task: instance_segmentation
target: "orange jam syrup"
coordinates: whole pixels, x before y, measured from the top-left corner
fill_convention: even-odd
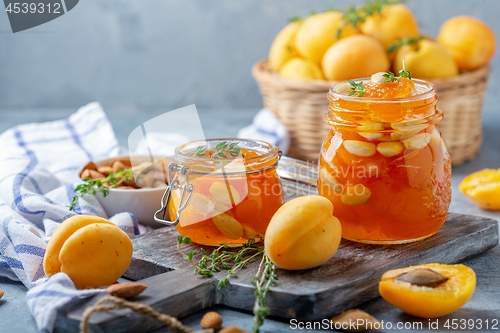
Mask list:
[[[208,149],[203,153],[197,155],[198,159],[202,159],[204,167],[200,168],[195,160],[186,165],[193,171],[206,170],[206,165],[212,165],[211,173],[190,175],[188,180],[194,184],[194,193],[187,205],[180,215],[180,221],[176,228],[180,234],[186,237],[190,237],[192,241],[200,244],[217,246],[222,243],[230,245],[238,245],[246,243],[249,239],[257,235],[264,236],[268,225],[272,217],[284,202],[281,182],[276,172],[278,158],[276,154],[272,156],[250,148],[241,148],[239,156],[232,156],[226,153],[226,158],[215,155],[213,149]],[[176,189],[172,193],[169,209],[170,216],[175,218],[181,199],[182,189]],[[177,179],[183,184],[184,180],[178,175]],[[225,164],[225,168],[220,167]]]
[[[436,109],[437,98],[433,86],[423,81],[401,78],[391,82],[364,84],[362,96],[348,96],[349,91],[341,86],[332,88],[329,93],[330,110],[325,119],[332,127],[324,142],[320,153],[318,187],[319,193],[329,199],[335,207],[334,214],[341,221],[343,238],[360,242],[386,244],[411,242],[426,238],[436,233],[445,221],[451,198],[451,164],[446,146],[437,128],[437,123],[442,117],[442,113]],[[418,82],[417,88],[414,81]]]

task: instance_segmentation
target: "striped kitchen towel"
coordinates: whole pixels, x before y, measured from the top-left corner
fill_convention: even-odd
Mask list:
[[[67,119],[44,123],[20,125],[8,130],[0,135],[0,218],[2,225],[0,229],[0,275],[22,282],[28,289],[27,301],[30,309],[40,330],[51,332],[57,309],[66,305],[73,300],[95,294],[97,291],[81,291],[76,289],[69,278],[63,273],[59,273],[47,280],[43,267],[43,258],[48,240],[58,225],[66,219],[76,214],[95,215],[108,218],[96,198],[90,195],[79,200],[74,213],[68,209],[74,195],[74,189],[81,182],[76,171],[89,160],[97,160],[115,156],[119,153],[119,146],[107,117],[98,103],[91,103],[81,108]],[[109,219],[130,236],[137,235],[142,228],[132,214],[122,212]]]

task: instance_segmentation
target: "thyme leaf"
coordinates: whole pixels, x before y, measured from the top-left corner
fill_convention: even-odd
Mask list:
[[[270,310],[266,304],[266,294],[271,285],[275,285],[277,277],[275,265],[266,254],[263,246],[257,244],[263,241],[263,238],[259,235],[249,239],[237,252],[225,250],[231,248],[226,244],[220,244],[209,256],[203,248],[200,249],[201,257],[196,264],[194,257],[198,254],[197,251],[190,251],[187,255],[181,250],[181,244],[191,244],[191,238],[179,235],[177,239],[177,248],[182,257],[190,262],[194,269],[194,273],[200,275],[208,277],[212,277],[214,273],[223,270],[227,270],[227,275],[218,282],[218,289],[223,289],[229,282],[230,277],[236,274],[238,269],[243,269],[249,261],[262,255],[262,258],[258,270],[251,283],[256,287],[255,294],[256,298],[253,311],[254,315],[254,324],[252,333],[259,333],[259,329],[266,317],[270,314]]]
[[[355,81],[351,80],[347,80],[348,82],[351,86],[351,91],[348,96],[351,96],[357,94],[359,95],[356,97],[362,97],[366,91],[367,90],[363,88],[363,82],[361,81],[357,83]]]

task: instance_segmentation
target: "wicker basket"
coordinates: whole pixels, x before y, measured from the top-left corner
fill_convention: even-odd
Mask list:
[[[324,114],[328,107],[329,102],[326,96],[329,89],[337,81],[297,81],[284,78],[269,69],[267,61],[262,61],[254,65],[252,73],[258,83],[264,102],[264,106],[271,110],[286,126],[290,132],[292,140],[289,156],[309,161],[316,161],[323,141],[330,128],[323,120]],[[471,72],[465,72],[458,76],[445,79],[435,79],[430,81],[436,86],[439,99],[438,107],[443,111],[444,117],[439,126],[449,148],[453,165],[458,165],[477,156],[482,140],[482,108],[490,67],[486,66]]]

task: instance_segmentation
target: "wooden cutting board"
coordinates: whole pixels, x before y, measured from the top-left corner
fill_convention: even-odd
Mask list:
[[[266,296],[272,315],[287,319],[296,318],[300,320],[321,320],[357,306],[379,296],[378,285],[382,274],[388,270],[414,265],[436,262],[446,264],[454,264],[486,251],[497,245],[499,238],[497,221],[487,218],[450,213],[444,225],[437,234],[423,241],[402,245],[368,245],[343,240],[337,253],[325,264],[317,268],[301,271],[277,270],[278,282]],[[211,278],[195,275],[189,262],[183,259],[177,251],[176,238],[178,234],[174,228],[166,227],[133,238],[134,250],[133,259],[125,276],[148,285],[148,289],[133,300],[152,306],[161,312],[181,318],[208,307],[219,304],[252,312],[254,301],[254,288],[251,282],[256,271],[257,260],[249,263],[246,269],[238,271],[237,277],[231,278],[229,284],[222,290],[217,289],[218,281],[227,275],[224,271]],[[120,332],[124,331],[143,332],[162,326],[161,324],[137,315],[128,310],[94,313],[89,321],[94,332]],[[56,330],[61,332],[76,331],[84,309],[107,294],[103,293],[91,299],[83,300],[72,308],[66,308],[60,311],[56,320]],[[315,188],[309,185],[315,177],[311,175],[310,180],[299,183],[283,180],[287,200],[299,195],[317,192]],[[183,245],[184,252],[200,248],[196,245]],[[293,169],[284,170],[281,176],[292,175]]]

